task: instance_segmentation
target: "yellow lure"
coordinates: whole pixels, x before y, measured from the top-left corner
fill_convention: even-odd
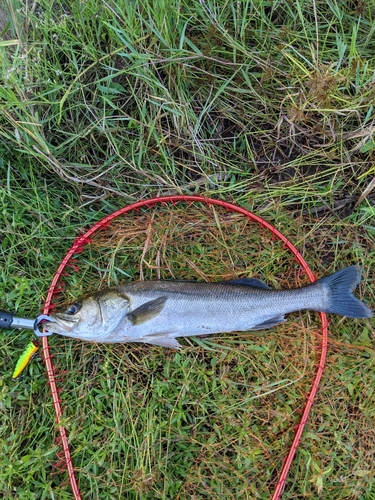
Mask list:
[[[36,342],[32,341],[27,346],[25,350],[21,355],[17,362],[15,369],[12,376],[13,379],[17,378],[20,375],[36,352],[38,351],[39,347]]]

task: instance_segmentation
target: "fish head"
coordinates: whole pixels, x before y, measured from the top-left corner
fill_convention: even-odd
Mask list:
[[[87,296],[77,301],[64,306],[49,315],[53,320],[42,325],[49,332],[88,341],[104,341],[118,324],[126,315],[130,309],[130,298],[115,289],[107,289],[107,290]]]

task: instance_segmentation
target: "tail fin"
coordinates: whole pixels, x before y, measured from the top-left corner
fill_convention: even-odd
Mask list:
[[[318,280],[321,284],[329,287],[331,296],[331,302],[329,307],[324,310],[324,312],[332,313],[344,316],[356,318],[368,318],[373,316],[373,312],[362,302],[353,296],[352,292],[361,279],[362,271],[361,267],[357,265],[344,268],[331,275]]]

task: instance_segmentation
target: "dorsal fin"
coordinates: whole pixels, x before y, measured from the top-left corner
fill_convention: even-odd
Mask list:
[[[233,284],[237,284],[254,287],[255,288],[268,289],[272,289],[268,285],[261,280],[256,278],[240,278],[232,280],[223,282],[221,283]]]

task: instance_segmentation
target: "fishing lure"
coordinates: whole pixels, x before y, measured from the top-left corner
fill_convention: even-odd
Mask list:
[[[38,343],[34,341],[31,341],[27,346],[26,348],[19,358],[16,365],[15,369],[13,373],[12,378],[15,379],[20,375],[32,358],[35,355],[39,348]]]

